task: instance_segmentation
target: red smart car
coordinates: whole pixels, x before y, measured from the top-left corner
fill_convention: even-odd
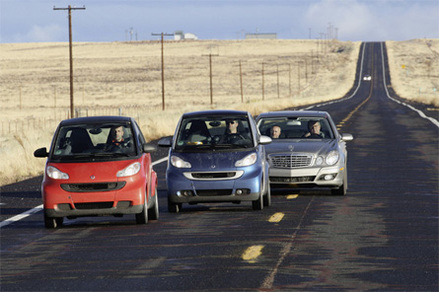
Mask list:
[[[64,216],[70,219],[85,216],[94,216],[135,214],[137,224],[146,224],[148,219],[157,220],[159,216],[157,189],[157,175],[152,168],[150,152],[155,151],[155,147],[147,144],[143,135],[135,120],[128,117],[109,116],[105,117],[91,117],[70,119],[62,121],[56,130],[49,152],[43,147],[34,152],[34,157],[47,157],[44,176],[41,189],[44,206],[44,220],[46,228],[55,228],[62,225]]]

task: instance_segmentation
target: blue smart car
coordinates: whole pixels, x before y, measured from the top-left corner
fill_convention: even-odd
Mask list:
[[[268,177],[269,164],[266,159],[264,144],[271,143],[271,138],[259,134],[252,116],[247,111],[213,110],[187,113],[182,116],[177,126],[174,136],[165,138],[159,141],[159,146],[170,147],[168,163],[166,175],[168,192],[168,212],[178,213],[181,209],[183,203],[195,204],[200,203],[227,202],[239,203],[243,201],[251,201],[253,210],[260,210],[271,204],[271,196]]]

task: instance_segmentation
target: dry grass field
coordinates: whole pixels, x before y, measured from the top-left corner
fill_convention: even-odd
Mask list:
[[[434,107],[439,107],[439,39],[418,39],[409,41],[399,42],[390,41],[386,43],[389,59],[389,65],[391,69],[391,81],[393,87],[400,97],[410,100],[416,101],[432,105]]]
[[[249,110],[252,114],[339,98],[349,91],[353,84],[360,43],[334,41],[323,44],[316,40],[253,40],[213,41],[164,41],[165,111],[162,110],[161,45],[159,41],[100,43],[75,43],[73,47],[75,107],[79,116],[94,115],[125,115],[135,117],[148,139],[154,139],[166,135],[172,135],[178,119],[182,113],[189,111],[221,108]],[[20,44],[0,44],[0,120],[1,124],[0,153],[4,159],[0,174],[0,186],[42,173],[45,160],[33,158],[33,151],[40,147],[49,147],[53,132],[60,120],[69,118],[69,66],[68,43],[24,43]],[[418,98],[437,105],[437,96],[426,91],[420,95],[404,94],[420,84],[425,88],[437,83],[438,73],[428,68],[437,68],[438,40],[423,40],[410,42],[393,42],[388,44],[392,78],[395,90],[405,98]],[[411,71],[410,76],[415,82],[408,81],[400,71],[402,61],[408,69],[421,62],[423,66]],[[416,51],[404,47],[416,45]],[[212,100],[209,86],[212,79]]]

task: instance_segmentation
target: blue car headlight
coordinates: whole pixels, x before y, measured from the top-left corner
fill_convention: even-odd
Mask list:
[[[173,166],[177,168],[190,168],[192,167],[190,163],[184,160],[179,157],[172,155],[170,161]]]
[[[253,165],[257,160],[257,154],[255,153],[251,153],[242,159],[237,161],[235,164],[236,167],[243,167]]]

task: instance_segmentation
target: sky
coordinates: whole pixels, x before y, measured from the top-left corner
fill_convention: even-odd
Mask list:
[[[80,8],[85,7],[85,10],[72,10],[73,42],[98,42],[155,40],[160,38],[152,35],[160,32],[172,34],[176,31],[194,34],[200,39],[243,39],[246,33],[276,33],[278,39],[315,39],[329,36],[344,41],[385,41],[389,40],[400,41],[421,38],[439,38],[439,0],[81,0],[0,0],[0,43],[45,42],[61,42],[68,41],[68,12],[64,10],[54,10],[53,8],[65,8],[69,6]]]

